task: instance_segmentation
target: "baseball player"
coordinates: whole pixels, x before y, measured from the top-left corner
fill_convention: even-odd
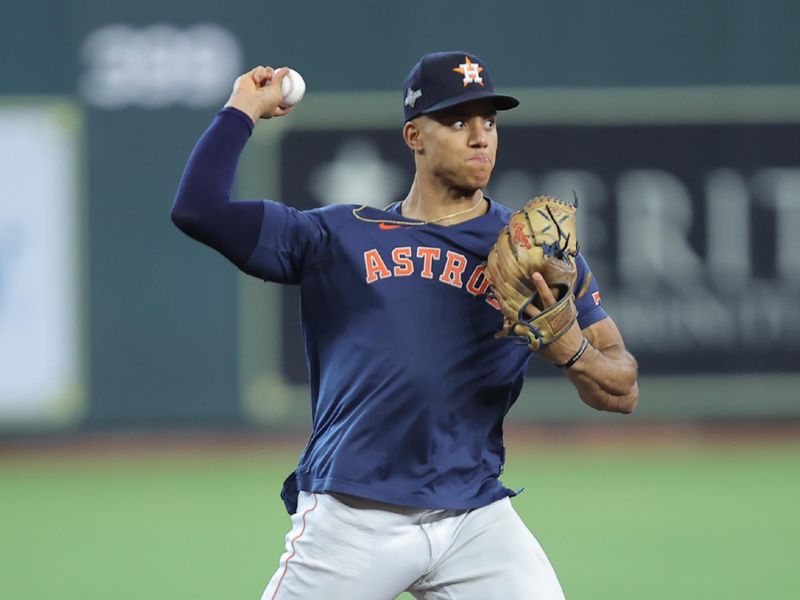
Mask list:
[[[342,204],[304,211],[270,200],[230,201],[238,158],[258,120],[284,116],[293,109],[282,107],[281,82],[288,70],[260,66],[237,78],[229,101],[197,143],[186,166],[172,210],[172,220],[186,234],[218,250],[244,272],[267,281],[301,286],[301,310],[310,381],[313,429],[295,471],[286,479],[281,494],[292,521],[285,552],[261,599],[335,599],[390,600],[405,590],[423,599],[563,599],[561,587],[546,554],[511,506],[515,492],[501,483],[505,454],[502,431],[504,416],[518,397],[532,352],[527,346],[494,337],[504,320],[488,290],[484,262],[513,211],[482,194],[494,167],[498,144],[497,113],[519,105],[515,98],[495,93],[487,64],[470,52],[442,52],[425,55],[408,74],[403,87],[403,140],[413,154],[417,173],[404,200],[380,209]],[[600,302],[598,286],[581,254],[575,256],[577,321],[535,355],[560,367],[586,404],[601,410],[631,413],[638,398],[636,363]],[[543,277],[534,272],[530,278],[546,308],[557,302]]]

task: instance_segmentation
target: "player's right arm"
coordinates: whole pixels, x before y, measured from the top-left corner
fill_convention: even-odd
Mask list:
[[[281,80],[289,70],[258,67],[236,79],[230,99],[194,147],[185,167],[172,208],[171,217],[176,226],[189,236],[217,250],[242,270],[273,281],[294,281],[309,237],[310,224],[300,211],[262,200],[232,201],[231,192],[239,157],[258,119],[288,114],[292,109],[281,109]]]

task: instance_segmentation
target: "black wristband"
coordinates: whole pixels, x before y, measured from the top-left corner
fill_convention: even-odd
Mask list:
[[[556,365],[558,367],[565,370],[570,368],[572,366],[579,360],[586,350],[589,345],[588,339],[584,338],[582,342],[580,347],[574,355],[565,363]]]

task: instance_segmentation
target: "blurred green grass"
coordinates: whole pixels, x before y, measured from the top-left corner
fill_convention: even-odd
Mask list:
[[[526,487],[514,505],[549,553],[569,600],[723,598],[727,600],[800,598],[800,577],[796,546],[800,533],[800,443],[755,444],[751,441],[741,446],[650,446],[645,443],[612,447],[582,445],[574,448],[510,447],[504,482],[511,487]],[[0,585],[2,598],[21,600],[57,597],[61,600],[112,598],[116,600],[167,599],[257,599],[277,565],[289,521],[278,496],[281,481],[294,464],[296,452],[268,449],[244,452],[154,453],[123,455],[115,453],[46,458],[0,458]]]

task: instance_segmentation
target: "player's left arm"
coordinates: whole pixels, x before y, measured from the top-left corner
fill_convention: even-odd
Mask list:
[[[624,413],[631,413],[637,404],[639,393],[637,378],[638,367],[635,359],[625,348],[621,334],[611,317],[607,317],[580,331],[589,344],[583,354],[565,373],[577,389],[580,397],[586,404],[596,409]]]
[[[563,365],[575,357],[586,339],[587,344],[582,354],[565,372],[567,376],[575,386],[582,401],[595,409],[623,413],[631,413],[637,404],[639,393],[637,378],[638,366],[633,356],[627,351],[620,331],[610,317],[606,317],[582,329],[576,321],[564,335],[540,351],[539,355],[556,365]],[[541,275],[533,274],[534,283],[546,306],[555,305],[555,298]]]

